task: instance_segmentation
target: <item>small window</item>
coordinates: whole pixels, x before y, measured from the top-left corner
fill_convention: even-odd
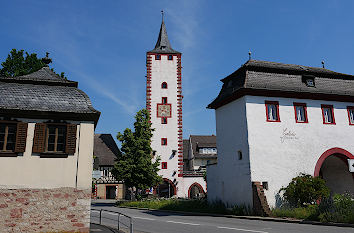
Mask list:
[[[349,125],[354,125],[354,106],[348,106],[347,109],[348,111]]]
[[[155,60],[161,60],[161,55],[157,54],[155,56]]]
[[[13,152],[15,148],[16,136],[16,124],[0,124],[0,151],[9,152]]]
[[[173,60],[173,56],[172,55],[168,55],[168,60]]]
[[[268,188],[268,182],[266,181],[264,182],[262,182],[263,189],[268,190],[269,186]]]
[[[167,138],[161,138],[161,145],[165,146],[166,144],[167,146]]]
[[[167,104],[167,97],[162,97],[162,104]]]
[[[161,124],[167,124],[167,117],[162,117],[161,120]]]
[[[162,162],[161,165],[161,169],[167,169],[167,162]]]
[[[314,87],[315,86],[314,81],[313,79],[306,79],[306,85],[309,87]]]
[[[167,89],[168,87],[166,82],[163,82],[161,85],[162,90],[163,89]]]
[[[277,101],[265,101],[266,109],[266,117],[268,122],[280,122],[279,109],[279,102]]]
[[[46,135],[46,151],[49,152],[65,152],[66,131],[66,126],[64,125],[48,125]]]
[[[307,108],[305,103],[294,103],[295,119],[297,124],[298,123],[308,123],[307,112]]]
[[[335,124],[335,120],[334,116],[333,107],[332,105],[321,105],[322,111],[323,120],[323,124]]]
[[[242,152],[243,151],[238,151],[238,159],[241,160],[242,160],[243,157]]]

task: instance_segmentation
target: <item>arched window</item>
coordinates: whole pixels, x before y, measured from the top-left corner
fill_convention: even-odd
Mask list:
[[[161,85],[162,90],[163,89],[167,89],[168,87],[166,82],[163,82]]]

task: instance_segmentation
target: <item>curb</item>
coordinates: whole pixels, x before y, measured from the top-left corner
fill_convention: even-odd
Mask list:
[[[294,223],[300,224],[319,225],[328,226],[347,227],[354,228],[354,224],[344,223],[334,223],[330,222],[326,223],[314,221],[302,220],[297,219],[279,218],[270,217],[250,216],[242,216],[230,215],[216,214],[208,213],[192,212],[180,211],[164,210],[152,209],[148,208],[128,207],[121,206],[117,206],[115,207],[122,208],[132,209],[143,210],[156,211],[163,212],[176,213],[188,215],[204,216],[221,217],[252,220],[269,221],[275,222]]]

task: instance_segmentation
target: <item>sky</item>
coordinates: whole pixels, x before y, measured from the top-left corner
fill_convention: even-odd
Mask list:
[[[87,93],[96,109],[102,112],[95,133],[110,133],[114,137],[125,129],[133,127],[135,113],[145,107],[146,73],[146,52],[154,48],[161,24],[161,10],[165,11],[165,22],[172,47],[182,53],[183,122],[184,138],[194,135],[202,135],[215,134],[215,112],[205,107],[217,96],[221,88],[220,80],[237,69],[248,60],[248,52],[252,51],[252,59],[319,67],[324,59],[326,68],[343,73],[354,74],[354,0],[299,0],[295,1],[229,0],[140,0],[107,0],[103,1],[91,0],[51,0],[14,0],[8,1],[0,0],[1,11],[0,28],[0,62],[4,62],[10,50],[14,48],[37,54],[42,58],[48,50],[53,61],[51,66],[58,73],[64,72],[69,80],[79,81],[79,88]]]

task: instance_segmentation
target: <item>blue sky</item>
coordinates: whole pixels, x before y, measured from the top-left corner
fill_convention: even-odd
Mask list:
[[[65,72],[68,78],[79,82],[79,88],[85,91],[91,99],[95,108],[102,112],[96,131],[98,133],[110,133],[114,136],[128,127],[132,127],[135,112],[145,107],[145,78],[146,72],[145,61],[146,51],[151,50],[155,45],[161,22],[161,10],[165,10],[165,20],[170,41],[174,49],[182,52],[183,113],[184,138],[194,134],[215,134],[215,123],[214,110],[209,110],[205,107],[216,97],[221,87],[220,79],[233,72],[248,59],[248,51],[252,50],[252,59],[264,60],[311,66],[321,66],[321,61],[325,60],[326,68],[345,73],[354,74],[354,1],[337,0],[289,1],[240,0],[220,1],[196,0],[122,1],[114,0],[96,1],[92,0],[76,1],[63,0],[57,1],[1,0],[0,39],[0,61],[4,61],[12,48],[20,49],[36,53],[42,58],[47,50],[53,60],[52,66],[58,73]]]

